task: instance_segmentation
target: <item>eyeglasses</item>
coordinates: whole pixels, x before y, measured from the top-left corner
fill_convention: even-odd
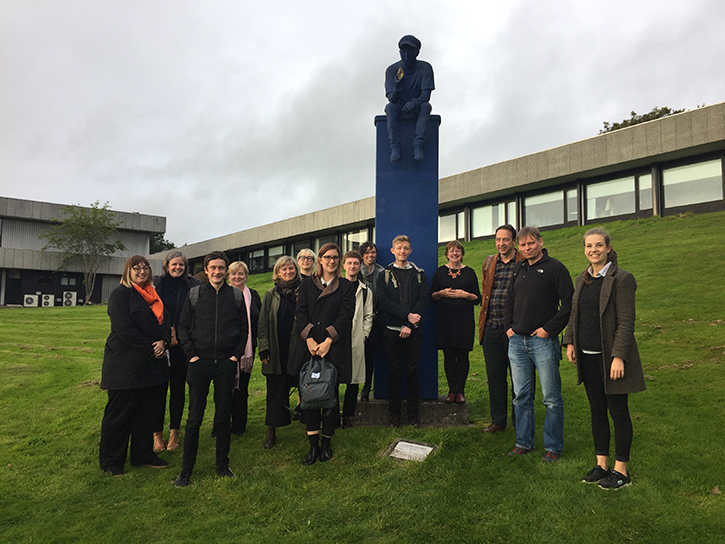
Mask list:
[[[144,272],[148,272],[152,269],[149,267],[145,266],[141,267],[137,266],[135,266],[131,269],[137,273]]]
[[[328,262],[336,262],[340,260],[340,257],[338,256],[328,256],[326,255],[319,258],[322,259]]]
[[[314,257],[312,256],[302,256],[298,258],[298,260],[307,261],[314,261]]]

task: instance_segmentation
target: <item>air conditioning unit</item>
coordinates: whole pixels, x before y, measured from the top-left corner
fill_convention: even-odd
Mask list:
[[[38,307],[38,298],[39,298],[37,294],[26,294],[23,298],[23,306],[26,307]]]
[[[64,291],[63,294],[63,306],[76,306],[77,297],[77,293],[73,291]]]
[[[55,304],[54,298],[55,298],[53,294],[43,294],[41,297],[41,306],[44,307],[53,307]]]

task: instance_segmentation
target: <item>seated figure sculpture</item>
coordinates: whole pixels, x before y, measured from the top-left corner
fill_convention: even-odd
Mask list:
[[[395,63],[386,68],[385,79],[385,92],[389,102],[385,108],[387,126],[391,149],[390,161],[394,162],[401,158],[401,142],[399,126],[399,119],[404,118],[416,119],[415,134],[413,142],[413,158],[418,161],[423,161],[426,131],[431,111],[430,96],[435,87],[433,69],[429,63],[417,59],[422,43],[412,35],[405,35],[399,42],[399,46],[401,61]]]

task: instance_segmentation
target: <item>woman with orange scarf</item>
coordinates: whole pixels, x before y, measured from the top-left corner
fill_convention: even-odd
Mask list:
[[[166,347],[170,340],[170,325],[162,302],[150,281],[151,271],[148,260],[144,256],[134,255],[126,261],[120,285],[109,296],[107,311],[111,322],[111,331],[105,346],[102,371],[101,388],[108,391],[108,399],[102,422],[99,458],[101,470],[115,476],[122,476],[130,439],[130,460],[132,465],[156,468],[166,468],[169,464],[153,452],[153,422],[149,415],[155,408],[166,389],[169,375]]]

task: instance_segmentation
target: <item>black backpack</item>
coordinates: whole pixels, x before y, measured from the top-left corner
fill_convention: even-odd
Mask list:
[[[338,406],[338,400],[336,395],[337,383],[337,369],[333,364],[318,356],[313,356],[310,360],[303,365],[300,371],[300,384],[299,388],[301,401],[301,409],[305,410],[310,409],[330,409]]]

